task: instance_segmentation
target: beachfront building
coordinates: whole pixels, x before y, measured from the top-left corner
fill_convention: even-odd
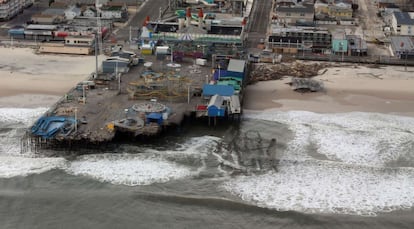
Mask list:
[[[396,1],[394,0],[377,0],[377,8],[380,9],[385,9],[387,8],[396,6]]]
[[[77,5],[75,4],[84,5],[95,5],[96,1],[97,0],[55,0],[55,2],[61,2],[72,5]],[[99,4],[105,4],[111,0],[99,0]]]
[[[348,51],[348,40],[344,39],[333,39],[332,42],[332,51],[334,54],[341,55],[347,55]]]
[[[350,0],[316,0],[315,3],[315,18],[318,20],[324,20],[328,21],[330,20],[334,22],[344,20],[352,20],[353,18],[353,2]]]
[[[0,20],[8,20],[12,18],[18,14],[18,13],[22,12],[24,8],[30,7],[34,2],[34,0],[0,0]]]
[[[100,9],[102,19],[103,18],[108,19],[112,19],[115,21],[125,21],[128,19],[128,15],[127,6],[125,3],[109,2],[105,5],[101,7],[103,8]]]
[[[339,20],[347,20],[352,19],[353,13],[352,4],[352,0],[336,0],[331,2],[333,3],[329,5],[329,16],[335,18]]]
[[[311,23],[312,24],[314,20],[314,8],[313,4],[306,3],[302,4],[297,4],[293,5],[288,2],[280,2],[280,4],[276,3],[273,13],[272,19],[278,21],[279,23],[287,25],[288,24],[294,25],[297,24]]]
[[[414,45],[413,38],[407,37],[409,36],[393,36],[391,37],[390,38],[390,48],[392,55],[402,59],[408,58],[406,59],[414,59]]]
[[[271,24],[270,34],[267,39],[269,48],[278,53],[297,53],[300,49],[301,51],[316,52],[324,52],[331,49],[332,36],[328,29],[321,27],[285,27],[275,24]]]
[[[49,14],[33,14],[31,18],[31,22],[35,24],[40,24],[47,25],[56,24],[60,22],[60,19],[59,21],[58,16]]]
[[[393,34],[397,35],[410,36],[414,36],[414,12],[394,12],[391,18],[390,25],[393,31]]]
[[[93,7],[87,7],[83,10],[82,15],[85,17],[90,18],[95,17],[97,16],[97,12],[95,8]]]
[[[314,6],[315,15],[315,19],[325,19],[329,17],[329,5],[327,1],[325,0],[316,0]]]
[[[81,9],[75,6],[72,6],[68,8],[64,11],[66,21],[67,20],[72,20],[76,17],[80,16],[81,14]]]
[[[352,56],[366,56],[368,53],[367,43],[361,36],[357,35],[346,35],[346,39],[348,42],[348,54]]]

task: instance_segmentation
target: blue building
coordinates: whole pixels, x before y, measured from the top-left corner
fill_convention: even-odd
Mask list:
[[[223,96],[218,95],[214,95],[210,100],[210,101],[207,107],[207,113],[209,117],[224,117],[226,112],[226,106],[223,104],[224,100]]]

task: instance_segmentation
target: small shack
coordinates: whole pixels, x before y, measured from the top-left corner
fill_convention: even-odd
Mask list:
[[[244,76],[246,63],[244,60],[232,59],[230,59],[227,70],[227,74],[226,76],[239,78],[244,79]]]
[[[108,59],[102,62],[102,72],[105,73],[113,73],[117,72],[121,73],[125,73],[129,71],[129,60],[123,61],[125,60],[115,59]]]
[[[217,95],[213,95],[215,96],[212,96],[209,103],[207,107],[207,113],[209,117],[224,117],[226,108],[223,104],[224,100],[223,96]]]
[[[144,55],[151,55],[153,53],[153,49],[151,45],[149,44],[143,44],[141,47],[141,54]]]

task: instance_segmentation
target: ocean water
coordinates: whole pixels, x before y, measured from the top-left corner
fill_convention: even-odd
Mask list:
[[[361,113],[321,114],[299,111],[283,112],[273,111],[245,114],[241,125],[225,125],[221,123],[215,128],[205,125],[186,125],[181,129],[150,142],[114,143],[106,150],[84,150],[75,157],[76,152],[20,152],[20,140],[27,129],[47,108],[29,109],[0,108],[0,228],[414,228],[414,118],[373,113]]]

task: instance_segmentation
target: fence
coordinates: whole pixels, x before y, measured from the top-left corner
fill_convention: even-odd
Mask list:
[[[400,59],[395,57],[378,55],[376,56],[350,56],[332,55],[334,54],[328,55],[321,55],[306,53],[302,53],[295,55],[296,59],[305,60],[323,61],[338,62],[356,63],[369,64],[376,64],[391,65],[410,66],[414,66],[414,60],[410,59]]]

